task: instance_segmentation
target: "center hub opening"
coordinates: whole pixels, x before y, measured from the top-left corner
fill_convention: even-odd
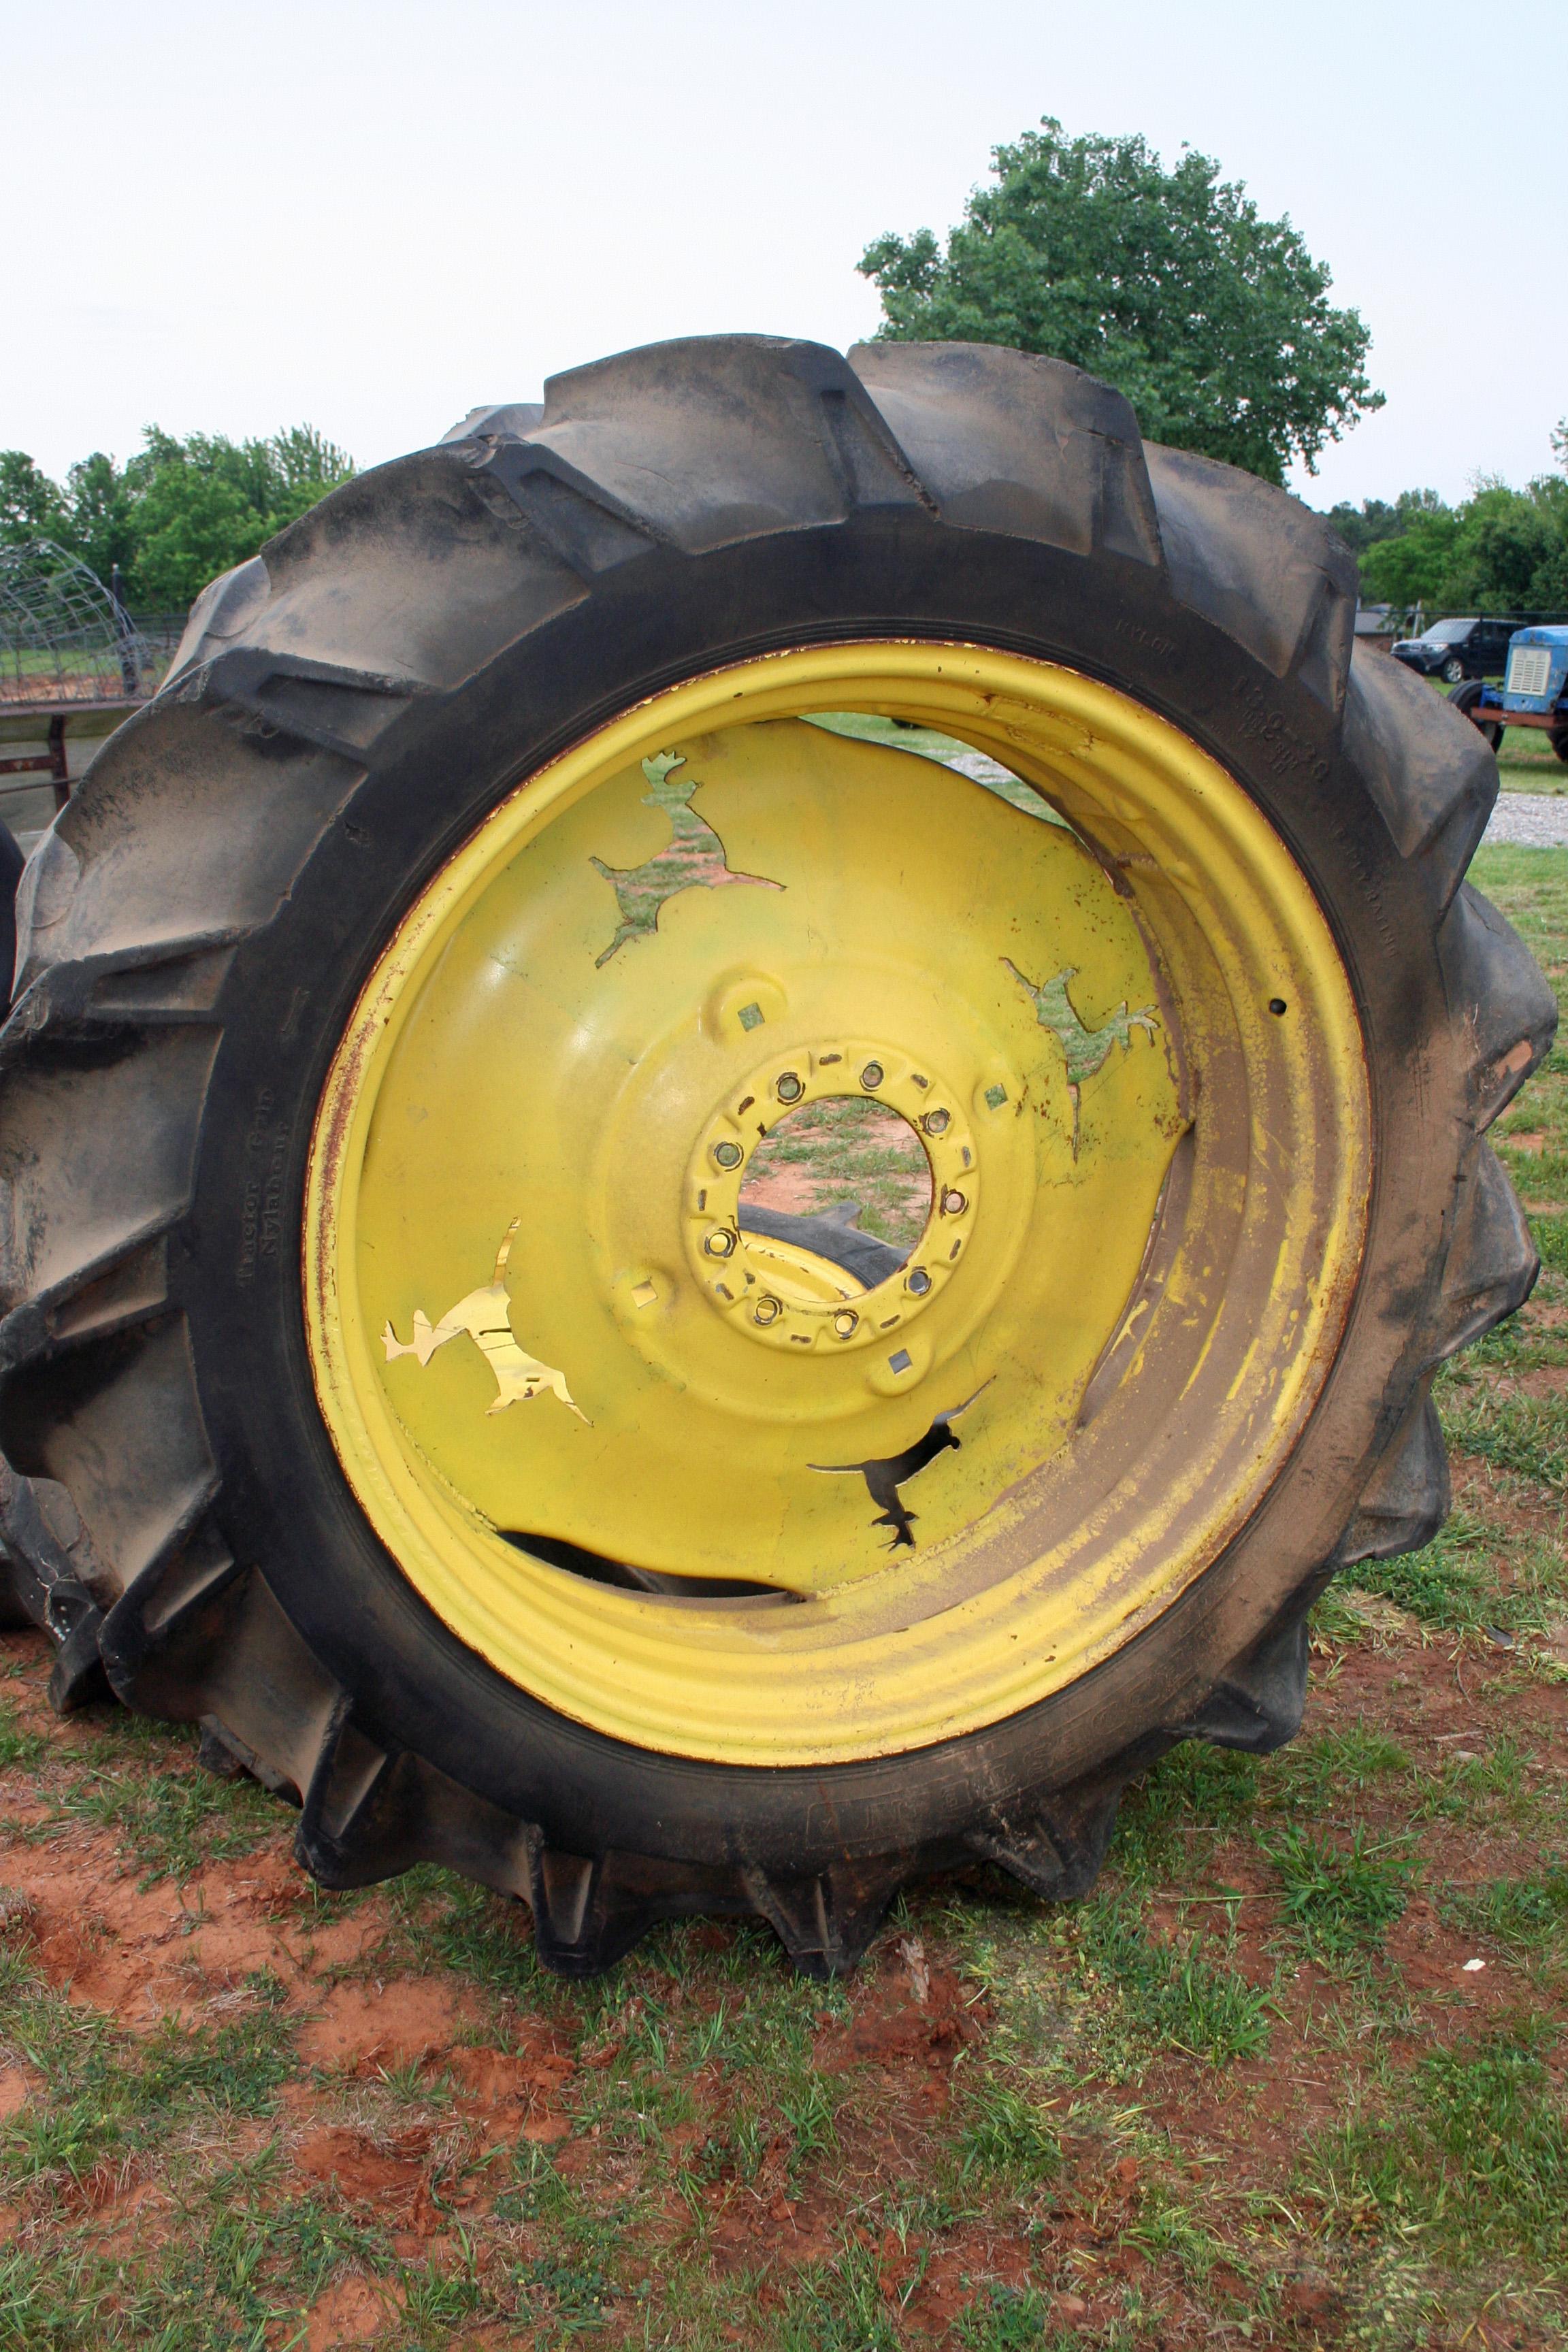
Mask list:
[[[754,1222],[754,1213],[820,1220],[872,1236],[897,1254],[886,1270],[906,1264],[926,1226],[931,1208],[931,1174],[926,1152],[911,1123],[883,1103],[862,1097],[833,1096],[812,1101],[781,1118],[752,1152],[739,1196],[742,1227]]]

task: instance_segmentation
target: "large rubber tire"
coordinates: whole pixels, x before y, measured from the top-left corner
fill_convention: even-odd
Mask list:
[[[0,1515],[17,1599],[57,1644],[57,1705],[111,1689],[134,1708],[190,1721],[301,1808],[298,1855],[327,1885],[360,1885],[432,1859],[529,1900],[544,1963],[580,1975],[610,1964],[656,1919],[691,1911],[762,1915],[808,1971],[850,1965],[908,1878],[986,1856],[1052,1897],[1092,1881],[1127,1778],[1188,1737],[1261,1751],[1293,1735],[1304,1707],[1307,1609],[1336,1570],[1426,1544],[1449,1507],[1446,1456],[1428,1389],[1439,1363],[1522,1303],[1539,1267],[1518,1202],[1482,1135],[1552,1042],[1553,997],[1512,931],[1463,878],[1498,791],[1491,752],[1417,677],[1353,647],[1354,560],[1318,517],[1257,478],[1143,443],[1124,399],[1067,366],[989,347],[871,345],[850,354],[771,338],[720,338],[636,351],[552,382],[542,425],[459,438],[360,477],[202,596],[163,691],[110,740],[30,862],[21,892],[19,990],[0,1045],[0,1158],[8,1210],[0,1286]],[[955,641],[1061,664],[1168,718],[1239,782],[1305,873],[1343,958],[1371,1072],[1373,1173],[1361,1275],[1310,1421],[1268,1495],[1207,1570],[1103,1664],[1017,1716],[910,1752],[756,1769],[621,1742],[541,1703],[449,1633],[377,1539],[327,1440],[304,1339],[300,1242],[312,1120],[359,992],[405,908],[521,777],[669,683],[778,648],[863,638]]]
[[[1447,698],[1453,708],[1474,726],[1495,755],[1500,748],[1504,730],[1502,723],[1476,717],[1476,709],[1484,691],[1484,680],[1468,680],[1450,689]]]

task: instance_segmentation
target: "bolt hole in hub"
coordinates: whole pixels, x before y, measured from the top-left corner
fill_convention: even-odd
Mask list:
[[[306,1314],[319,1401],[344,1471],[395,1564],[466,1643],[547,1705],[623,1740],[713,1759],[782,1766],[899,1751],[1001,1720],[1060,1687],[1131,1638],[1214,1559],[1266,1494],[1314,1403],[1354,1288],[1368,1190],[1367,1077],[1352,999],[1327,924],[1285,846],[1242,789],[1190,739],[1116,691],[1061,667],[972,646],[881,643],[779,653],[668,688],[522,782],[420,894],[365,988],[322,1094],[307,1200]]]

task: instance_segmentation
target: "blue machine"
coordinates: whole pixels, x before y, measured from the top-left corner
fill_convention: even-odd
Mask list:
[[[1449,698],[1497,748],[1505,727],[1526,727],[1545,730],[1559,759],[1568,764],[1568,625],[1523,626],[1510,636],[1502,687],[1469,681],[1455,688]]]

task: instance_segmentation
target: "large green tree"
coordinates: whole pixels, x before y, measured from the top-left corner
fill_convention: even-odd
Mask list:
[[[183,441],[155,426],[146,429],[143,447],[122,467],[100,451],[71,466],[65,487],[56,485],[21,451],[0,452],[0,544],[49,540],[85,561],[107,583],[118,565],[127,599],[141,610],[176,610],[186,606],[210,578],[245,560],[354,470],[349,457],[311,427],[302,425],[268,438],[236,443],[223,436],[194,435]]]
[[[879,286],[885,315],[880,339],[986,341],[1056,356],[1090,371],[1126,393],[1148,438],[1223,459],[1279,483],[1293,458],[1312,468],[1323,446],[1383,401],[1364,373],[1370,333],[1355,310],[1331,306],[1329,270],[1312,258],[1289,220],[1265,221],[1239,183],[1222,183],[1215,161],[1188,149],[1169,172],[1141,137],[1067,137],[1053,118],[993,153],[996,185],[975,191],[943,251],[930,229],[877,239],[858,267]]]

